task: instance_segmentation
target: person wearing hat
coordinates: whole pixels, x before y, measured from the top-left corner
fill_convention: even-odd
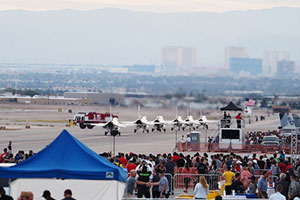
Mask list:
[[[0,197],[1,195],[0,200],[12,200],[14,199],[10,196],[6,195],[6,193],[3,187],[1,187],[0,190]]]
[[[77,200],[73,198],[72,197],[72,191],[70,189],[66,189],[64,192],[64,197],[66,197],[61,200]]]
[[[235,163],[235,170],[240,173],[241,171],[241,167],[240,167],[242,163],[240,160],[237,160]]]
[[[50,196],[52,195],[51,194],[49,190],[45,190],[43,193],[42,197],[46,199],[44,200],[56,200]]]

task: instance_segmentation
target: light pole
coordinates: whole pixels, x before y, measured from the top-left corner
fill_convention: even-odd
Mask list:
[[[115,137],[117,136],[113,135],[113,156],[115,156]]]
[[[178,131],[176,127],[175,129],[175,150],[179,149],[178,148],[177,143],[177,133]]]

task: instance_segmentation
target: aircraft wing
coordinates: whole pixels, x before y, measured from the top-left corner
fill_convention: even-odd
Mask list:
[[[110,121],[106,122],[108,123],[104,123],[90,124],[97,127],[104,127],[108,125],[110,123],[111,123],[115,126],[120,127],[128,127],[126,125],[121,123],[117,121],[112,120]]]
[[[295,124],[294,121],[287,115],[289,114],[283,113],[279,113],[280,121],[280,123],[282,128],[288,126],[294,126],[295,128]]]
[[[127,127],[127,125],[119,122],[113,122],[114,125],[120,127],[125,127],[123,128]]]
[[[204,122],[209,123],[217,123],[219,121],[215,120],[207,120]]]
[[[132,123],[128,123],[122,122],[121,126],[123,127],[127,127],[136,126],[136,124]]]
[[[190,123],[198,125],[201,125],[201,123],[197,121],[193,120],[195,121],[190,121]]]
[[[205,123],[216,123],[219,121],[215,120],[209,120],[205,117],[207,116],[204,116],[200,119],[199,120],[200,122]]]
[[[164,121],[164,125],[165,124],[171,125],[179,123],[181,122],[175,122],[174,120],[172,121]]]
[[[92,126],[99,127],[103,127],[107,125],[110,121],[109,122],[103,123],[91,124]]]
[[[293,120],[296,127],[300,127],[300,117],[296,114],[292,114]]]
[[[166,124],[164,122],[150,122],[150,125],[155,125]]]
[[[178,121],[178,123],[188,125],[186,124],[190,124],[188,122],[184,121]]]
[[[123,121],[119,123],[125,126],[135,126],[137,124],[136,121],[131,122],[133,121],[124,121],[126,122]]]

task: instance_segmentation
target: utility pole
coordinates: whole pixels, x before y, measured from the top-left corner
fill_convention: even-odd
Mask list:
[[[117,136],[113,135],[113,156],[115,156],[115,137]]]

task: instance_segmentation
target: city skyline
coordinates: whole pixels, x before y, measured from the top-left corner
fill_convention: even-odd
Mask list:
[[[298,43],[300,30],[299,24],[296,19],[300,17],[299,12],[300,8],[275,8],[266,10],[252,11],[228,12],[224,14],[214,14],[205,12],[161,14],[126,11],[118,9],[105,9],[85,12],[70,10],[34,12],[30,11],[0,11],[0,18],[5,19],[0,22],[2,29],[0,36],[0,63],[39,64],[59,64],[116,66],[140,64],[145,65],[161,65],[160,49],[165,46],[187,46],[196,48],[195,55],[196,67],[224,67],[224,48],[232,46],[239,46],[247,48],[248,56],[252,58],[263,58],[263,52],[267,49],[282,52],[290,51],[290,57],[298,66],[299,60],[299,47]]]
[[[243,1],[237,0],[227,0],[223,1],[215,0],[190,0],[186,1],[176,0],[164,0],[163,2],[158,0],[146,0],[148,1],[130,0],[125,1],[119,0],[104,0],[100,1],[94,0],[55,0],[28,0],[25,4],[23,0],[8,1],[4,0],[0,0],[0,10],[29,10],[34,11],[57,10],[65,9],[86,10],[92,10],[106,8],[113,8],[126,9],[134,11],[140,11],[164,13],[175,12],[194,12],[203,11],[219,13],[236,10],[251,10],[268,9],[276,7],[300,7],[300,2],[296,0],[267,0],[263,1],[257,0],[247,0]]]

